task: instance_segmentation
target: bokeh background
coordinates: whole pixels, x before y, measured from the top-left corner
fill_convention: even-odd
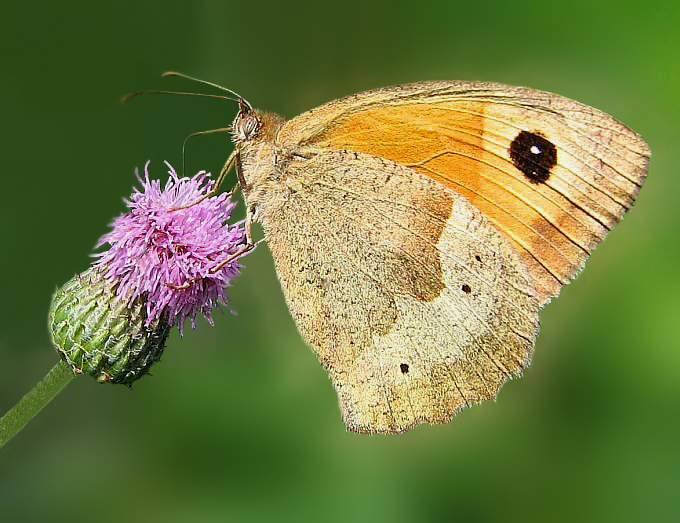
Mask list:
[[[593,254],[584,272],[541,312],[542,326],[533,363],[523,378],[505,385],[497,400],[464,411],[446,426],[421,426],[401,436],[361,436],[345,431],[331,384],[289,317],[266,246],[245,259],[247,267],[230,294],[238,316],[217,315],[214,328],[203,320],[182,339],[174,332],[161,362],[131,390],[79,377],[0,453],[0,521],[425,521],[429,520],[616,521],[680,521],[680,323],[678,171],[680,128],[680,4],[676,2],[517,1],[513,2],[269,2],[245,1],[7,2],[2,8],[0,87],[2,170],[0,195],[0,412],[5,412],[57,362],[46,328],[46,314],[54,288],[88,266],[92,249],[135,185],[134,168],[150,159],[152,175],[165,179],[164,159],[181,166],[181,143],[188,133],[229,125],[236,111],[232,103],[205,99],[155,96],[120,104],[122,94],[145,88],[209,91],[179,79],[159,78],[164,70],[179,70],[235,89],[257,106],[289,117],[337,97],[376,87],[421,80],[477,79],[529,86],[562,94],[607,111],[644,135],[653,152],[649,177],[633,210]],[[232,148],[225,134],[192,141],[187,156],[188,173],[202,168],[217,173]]]

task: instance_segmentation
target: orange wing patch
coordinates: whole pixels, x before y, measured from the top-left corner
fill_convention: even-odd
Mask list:
[[[450,99],[428,103],[407,103],[369,108],[334,121],[331,126],[311,139],[309,143],[325,148],[353,150],[388,159],[435,179],[466,197],[509,237],[526,263],[540,300],[543,304],[577,273],[591,251],[630,206],[639,186],[638,179],[625,176],[626,166],[634,160],[609,145],[606,140],[582,147],[579,140],[593,140],[579,136],[585,132],[568,127],[563,116],[524,106],[484,101]],[[557,147],[557,162],[544,182],[538,183],[530,179],[514,165],[509,152],[510,145],[521,131],[540,133]],[[603,114],[601,123],[595,114],[593,125],[610,124],[611,119]],[[536,128],[526,128],[516,122],[532,122]]]

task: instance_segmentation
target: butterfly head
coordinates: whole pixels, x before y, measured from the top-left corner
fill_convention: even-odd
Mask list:
[[[261,125],[261,121],[257,113],[245,99],[238,98],[239,107],[239,111],[232,125],[232,140],[236,143],[243,143],[251,140],[257,135]]]

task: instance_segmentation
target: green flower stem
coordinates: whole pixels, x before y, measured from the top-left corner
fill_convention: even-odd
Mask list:
[[[10,410],[0,419],[0,449],[19,432],[35,416],[76,376],[69,366],[61,359],[36,386],[30,391]]]

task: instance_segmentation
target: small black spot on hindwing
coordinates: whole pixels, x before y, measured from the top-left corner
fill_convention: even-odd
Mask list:
[[[557,151],[555,145],[544,137],[537,133],[521,131],[512,142],[509,149],[510,157],[515,167],[525,174],[530,181],[534,183],[539,183],[544,182],[549,178],[552,168],[557,164]]]
[[[471,291],[471,287],[467,284],[463,284],[461,288],[464,293],[469,294]]]
[[[403,374],[405,374],[409,372],[409,365],[405,363],[401,363],[403,364],[400,364],[400,369]]]

